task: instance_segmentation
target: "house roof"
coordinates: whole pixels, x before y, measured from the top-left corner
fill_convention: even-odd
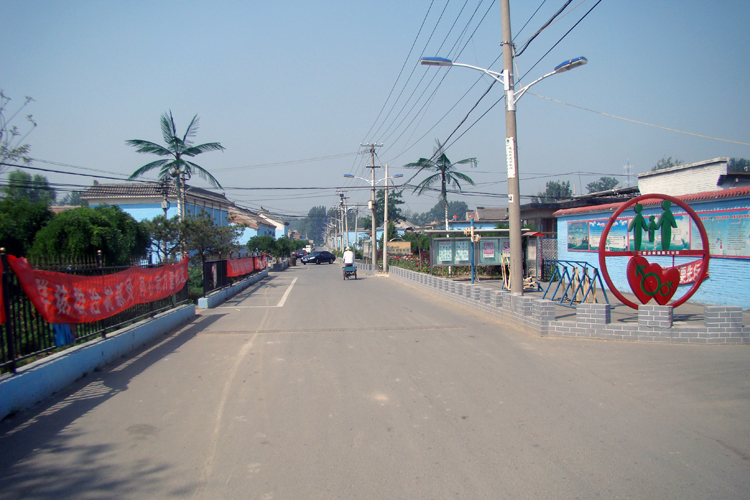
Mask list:
[[[253,229],[258,230],[260,226],[263,226],[275,230],[275,226],[257,214],[249,210],[233,205],[229,210],[230,216],[234,217],[233,222],[239,224],[245,224]]]
[[[130,198],[136,199],[141,198],[146,198],[163,197],[162,188],[162,184],[157,182],[126,182],[128,183],[96,184],[85,189],[81,194],[81,198],[87,200],[96,199],[119,198],[117,199]],[[230,203],[223,194],[212,192],[206,189],[194,187],[187,185],[186,196],[210,200],[222,203]],[[170,183],[168,187],[168,196],[175,199],[178,195],[178,193],[176,185]]]
[[[477,207],[474,212],[467,212],[467,220],[469,219],[468,215],[474,215],[475,221],[485,220],[488,221],[503,221],[508,219],[508,208],[498,207],[492,207],[488,208],[482,207]]]
[[[699,201],[720,199],[746,196],[750,196],[750,185],[743,187],[733,188],[717,191],[711,191],[678,196],[674,197],[680,200],[687,203]],[[564,209],[554,212],[554,216],[558,217],[571,215],[590,212],[615,211],[626,202],[614,203],[574,208]],[[646,200],[641,203],[644,206],[660,205],[661,200],[655,198],[650,200]]]

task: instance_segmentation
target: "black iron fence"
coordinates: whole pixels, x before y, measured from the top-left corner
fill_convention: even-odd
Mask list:
[[[207,260],[203,266],[203,296],[205,297],[211,292],[230,286],[244,279],[248,276],[261,271],[263,269],[254,269],[248,273],[232,277],[228,277],[228,265],[231,259],[218,259],[216,260]],[[254,253],[249,256],[255,259],[263,257],[259,254]],[[246,259],[250,257],[243,258]]]
[[[18,279],[8,264],[6,256],[2,254],[3,273],[2,277],[3,299],[7,319],[0,327],[0,372],[14,372],[18,366],[99,336],[103,337],[118,329],[188,302],[188,289],[187,284],[178,292],[162,300],[133,306],[113,316],[94,322],[69,325],[73,338],[73,344],[60,345],[59,331],[60,325],[53,325],[42,318],[23,290]],[[104,267],[100,258],[97,262],[87,263],[70,263],[64,267],[55,269],[45,266],[47,270],[81,276],[98,276],[112,274],[128,269],[133,266],[114,266]],[[156,265],[144,264],[139,267],[160,267]]]

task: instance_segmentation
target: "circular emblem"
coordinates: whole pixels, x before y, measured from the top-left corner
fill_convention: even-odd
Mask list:
[[[644,304],[653,299],[659,304],[677,307],[685,302],[696,292],[707,275],[710,255],[707,233],[698,215],[685,203],[671,196],[659,194],[647,194],[635,198],[624,203],[609,219],[601,235],[598,253],[601,272],[611,292],[622,302],[632,308],[638,309],[639,305],[624,297],[614,285],[609,275],[606,262],[607,257],[630,257],[626,272],[628,281],[634,294]],[[676,220],[671,211],[671,206],[679,206],[689,215],[700,232],[703,249],[670,249],[671,237],[671,229],[677,227]],[[676,292],[681,279],[680,267],[664,268],[647,260],[647,256],[699,257],[699,260],[689,263],[688,267],[696,272],[693,286],[680,298],[672,303],[668,303]],[[621,214],[631,206],[636,213],[628,227],[628,232],[633,232],[632,243],[626,251],[607,251],[607,237],[612,226]],[[663,211],[657,223],[653,216],[649,223],[641,213],[643,200],[660,200]],[[653,243],[654,233],[657,229],[661,234],[660,248],[653,250],[641,250],[644,233]]]

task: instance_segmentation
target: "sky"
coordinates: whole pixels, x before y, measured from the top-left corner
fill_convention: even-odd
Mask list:
[[[402,166],[433,154],[436,141],[444,143],[451,161],[474,157],[479,163],[457,167],[477,184],[462,184],[463,194],[449,193],[448,201],[465,201],[470,208],[507,206],[507,172],[505,164],[505,117],[502,85],[472,69],[421,67],[420,56],[439,56],[479,67],[502,71],[500,0],[274,1],[94,1],[0,0],[0,88],[10,98],[6,118],[29,96],[34,99],[21,112],[32,114],[37,126],[27,137],[35,167],[62,193],[98,182],[116,182],[157,157],[138,153],[124,141],[137,138],[164,144],[158,119],[170,110],[181,134],[196,114],[201,118],[195,143],[220,142],[226,150],[198,155],[194,161],[217,177],[228,199],[250,209],[265,208],[292,220],[315,206],[337,204],[342,189],[351,205],[369,200],[370,158],[362,144],[378,143],[376,165],[388,165],[394,187],[416,174]],[[750,9],[746,0],[709,2],[694,0],[575,0],[516,57],[516,90],[552,70],[560,62],[578,56],[588,57],[588,65],[539,81],[517,104],[518,167],[523,204],[553,181],[570,182],[578,195],[601,176],[615,176],[623,187],[667,156],[689,163],[720,157],[750,158]],[[510,0],[511,26],[517,53],[567,0]],[[402,208],[424,213],[438,202],[438,192],[416,195],[406,189]],[[29,128],[21,115],[12,122],[24,132]],[[208,189],[209,183],[194,176],[190,184]],[[384,186],[385,172],[376,168],[377,186]],[[410,181],[413,186],[426,176],[421,174]],[[156,180],[156,171],[143,179]]]

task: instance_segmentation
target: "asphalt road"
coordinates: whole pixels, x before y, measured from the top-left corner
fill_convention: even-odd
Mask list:
[[[680,346],[539,338],[386,277],[362,277],[356,281],[342,281],[340,263],[294,267],[271,276],[215,310],[203,311],[193,323],[111,366],[85,377],[68,390],[0,424],[0,499],[353,499],[644,498],[750,498],[750,348],[739,346]]]

